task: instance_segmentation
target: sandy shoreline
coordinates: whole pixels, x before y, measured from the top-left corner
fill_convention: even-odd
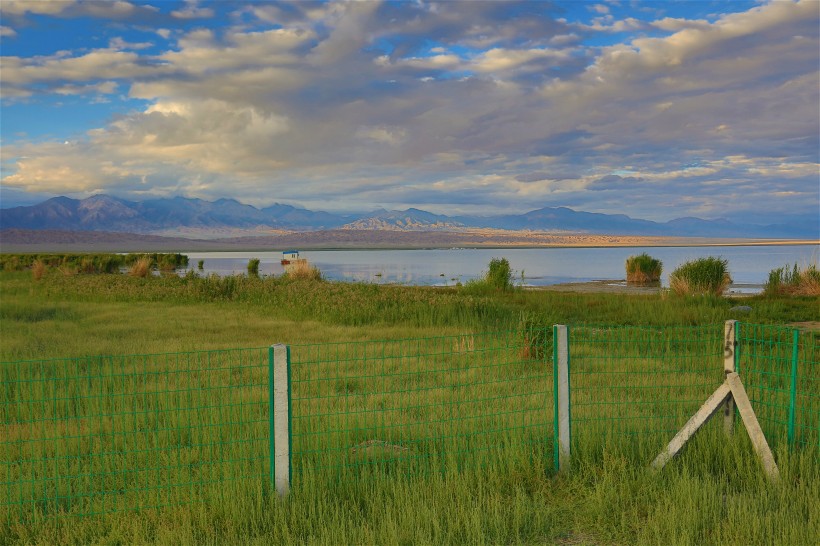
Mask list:
[[[492,230],[466,230],[455,232],[364,230],[336,230],[280,233],[252,236],[211,239],[196,239],[148,234],[7,229],[0,231],[0,247],[3,252],[74,252],[197,251],[267,251],[297,248],[304,250],[372,250],[482,248],[611,248],[615,247],[762,246],[793,245],[820,245],[819,240],[754,239],[725,239],[698,237],[674,237],[580,234],[576,233]]]

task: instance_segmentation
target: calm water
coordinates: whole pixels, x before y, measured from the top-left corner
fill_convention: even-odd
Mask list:
[[[765,282],[771,269],[790,264],[808,265],[815,262],[820,254],[820,246],[814,245],[783,246],[612,248],[482,249],[301,251],[301,256],[320,269],[326,279],[354,282],[393,283],[412,285],[452,285],[482,276],[492,258],[508,258],[518,284],[534,286],[597,280],[621,279],[625,278],[624,263],[626,258],[644,251],[663,262],[663,284],[668,285],[668,274],[685,261],[701,257],[716,256],[728,259],[730,272],[735,284],[761,285]],[[198,260],[204,260],[204,272],[225,275],[245,272],[249,258],[260,258],[260,273],[264,275],[280,275],[284,272],[280,263],[281,251],[265,252],[183,252],[190,258],[189,267],[195,270]]]

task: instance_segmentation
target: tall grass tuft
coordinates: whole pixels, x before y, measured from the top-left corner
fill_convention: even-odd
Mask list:
[[[820,296],[820,270],[816,263],[811,264],[806,267],[800,269],[796,263],[792,268],[786,266],[774,269],[770,271],[768,279],[763,292],[768,296],[782,295],[805,296]]]
[[[152,263],[152,259],[149,257],[142,257],[133,263],[129,270],[129,274],[130,276],[143,278],[148,276],[150,274]]]
[[[670,277],[670,290],[677,295],[708,295],[721,296],[732,281],[728,269],[728,260],[714,257],[707,257],[686,262],[673,271]]]
[[[626,261],[626,279],[628,283],[642,284],[659,283],[662,271],[662,262],[650,256],[646,253],[635,256],[630,256]]]
[[[488,271],[486,277],[486,282],[492,287],[501,290],[508,290],[512,288],[512,271],[509,262],[506,258],[502,258],[498,259],[494,258],[490,261]]]
[[[488,270],[482,278],[469,281],[465,286],[466,292],[481,293],[495,291],[505,291],[513,289],[512,276],[512,271],[509,262],[506,258],[492,258],[489,264]]]
[[[291,279],[319,281],[322,280],[321,271],[316,267],[309,264],[307,260],[299,260],[291,264],[286,267],[286,275]]]
[[[38,281],[42,278],[45,273],[46,269],[46,265],[43,261],[38,259],[33,262],[32,267],[32,273],[34,280]]]
[[[256,258],[251,258],[248,263],[247,268],[247,272],[249,277],[259,277],[259,270],[260,260]]]

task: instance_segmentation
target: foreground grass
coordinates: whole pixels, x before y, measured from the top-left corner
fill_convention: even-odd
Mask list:
[[[0,543],[70,544],[103,543],[220,544],[226,543],[407,544],[519,543],[556,544],[815,544],[820,542],[820,467],[814,445],[790,453],[779,441],[776,456],[784,478],[779,486],[767,485],[742,428],[727,442],[715,422],[678,459],[657,475],[645,470],[669,435],[612,436],[594,433],[587,422],[586,435],[578,437],[572,471],[562,476],[553,473],[551,435],[545,430],[543,446],[512,444],[476,464],[430,464],[427,472],[403,472],[403,463],[354,469],[318,465],[299,467],[291,496],[282,501],[274,497],[263,467],[257,477],[193,490],[190,504],[87,517],[42,517],[33,512],[22,518],[0,512]],[[506,292],[390,287],[269,279],[138,278],[114,275],[66,277],[46,274],[39,282],[26,273],[1,273],[0,280],[1,360],[35,359],[101,354],[154,353],[265,346],[278,341],[293,344],[451,335],[462,336],[524,324],[591,323],[662,326],[719,324],[729,318],[772,323],[820,320],[816,298],[744,298],[752,314],[737,316],[729,309],[738,302],[715,298],[674,298],[514,291]],[[335,381],[330,385],[345,403],[364,385]],[[250,395],[264,402],[266,394],[262,387]],[[169,389],[167,376],[159,376],[160,387]],[[546,421],[551,423],[551,408],[544,408]],[[532,373],[523,366],[517,375]]]
[[[576,456],[572,472],[557,476],[540,464],[527,464],[514,456],[489,467],[411,477],[377,472],[343,476],[313,476],[299,482],[285,501],[271,497],[262,479],[245,487],[226,487],[206,500],[192,499],[192,505],[136,513],[60,520],[48,519],[33,525],[5,521],[0,528],[0,539],[5,543],[48,544],[127,543],[194,544],[480,544],[770,544],[813,545],[820,541],[820,476],[815,455],[778,452],[783,483],[773,486],[764,481],[745,435],[737,434],[728,442],[715,427],[700,437],[674,464],[657,475],[646,470],[647,449],[618,445],[589,449]]]

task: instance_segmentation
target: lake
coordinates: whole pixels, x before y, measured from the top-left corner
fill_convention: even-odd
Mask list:
[[[492,258],[507,258],[514,272],[516,283],[528,286],[541,286],[571,282],[582,282],[625,278],[624,264],[627,257],[645,252],[663,262],[663,284],[668,286],[668,274],[685,261],[714,255],[728,260],[729,269],[735,285],[755,285],[744,289],[755,292],[765,282],[771,269],[797,263],[800,267],[817,262],[820,251],[819,245],[785,245],[780,246],[682,247],[620,248],[437,249],[407,250],[307,250],[301,252],[301,256],[320,269],[324,277],[329,280],[386,284],[425,285],[447,286],[481,277]],[[244,252],[182,252],[189,257],[189,269],[196,269],[198,260],[204,260],[204,272],[225,275],[246,272],[249,258],[259,258],[261,275],[281,275],[284,271],[280,263],[282,251],[260,252]]]

